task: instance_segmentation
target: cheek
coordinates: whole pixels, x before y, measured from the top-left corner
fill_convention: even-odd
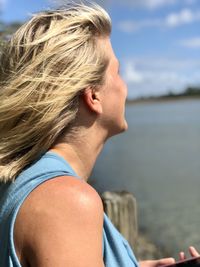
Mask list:
[[[116,76],[114,77],[110,77],[107,84],[107,89],[109,93],[109,96],[114,100],[115,98],[116,102],[116,105],[120,104],[119,103],[119,101],[125,101],[125,100],[127,96],[127,88],[126,84],[120,76]]]
[[[124,79],[120,79],[119,84],[119,89],[124,98],[126,99],[128,91],[126,83],[122,80]]]

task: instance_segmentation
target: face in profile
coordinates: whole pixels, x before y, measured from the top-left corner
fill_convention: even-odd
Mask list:
[[[109,63],[106,71],[105,78],[105,83],[102,89],[101,87],[102,92],[102,96],[103,118],[103,123],[106,128],[108,132],[108,137],[112,136],[127,130],[128,126],[125,117],[125,103],[127,95],[127,87],[120,75],[119,68],[119,62],[115,55],[109,38],[107,38],[100,41],[107,56],[109,60]]]

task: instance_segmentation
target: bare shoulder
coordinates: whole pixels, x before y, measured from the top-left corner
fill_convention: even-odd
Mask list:
[[[35,189],[28,197],[24,204],[24,211],[27,207],[27,211],[30,212],[30,207],[34,214],[44,214],[44,212],[50,216],[54,216],[55,214],[63,216],[69,212],[73,216],[76,212],[86,216],[91,214],[89,213],[97,213],[98,215],[102,214],[103,210],[102,202],[100,197],[94,188],[93,188],[87,183],[83,180],[78,179],[74,177],[68,176],[63,176],[61,177],[57,177],[53,179],[47,181],[42,184]],[[64,214],[61,212],[64,211]]]
[[[27,260],[31,266],[68,266],[103,266],[102,257],[102,241],[103,219],[103,207],[101,199],[96,191],[88,184],[84,181],[73,177],[64,176],[49,180],[36,188],[28,197],[23,204],[16,219],[15,230],[15,241],[18,252],[19,258],[28,258]],[[56,253],[59,253],[59,258]]]
[[[95,211],[95,209],[102,209],[102,203],[101,199],[96,190],[83,180],[70,176],[64,176],[60,177],[57,177],[54,179],[49,180],[41,185],[33,191],[29,198],[32,201],[41,201],[41,204],[48,205],[49,207],[50,202],[54,202],[52,204],[56,206],[56,203],[59,204],[59,209],[63,208],[67,210],[70,206],[70,212],[73,205],[73,208],[85,211],[88,209],[88,211]]]

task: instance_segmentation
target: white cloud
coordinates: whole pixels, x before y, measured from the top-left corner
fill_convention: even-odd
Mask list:
[[[133,83],[141,83],[143,81],[143,77],[141,72],[137,71],[133,62],[127,62],[125,71],[125,75],[124,77],[126,81]]]
[[[185,24],[189,24],[195,22],[200,21],[200,10],[193,11],[189,9],[182,9],[180,12],[168,14],[164,19],[159,18],[153,19],[146,19],[138,21],[128,20],[126,20],[119,22],[118,27],[121,31],[125,32],[130,33],[134,32],[143,28],[154,27],[158,27],[162,28],[164,27],[168,28],[177,27]]]
[[[183,40],[179,42],[180,45],[190,48],[200,48],[200,37],[193,37],[195,38],[187,39]]]
[[[170,27],[174,27],[179,26],[183,24],[185,24],[192,23],[192,22],[200,20],[200,11],[194,12],[189,9],[184,9],[177,13],[172,13],[167,16],[165,20],[166,26]]]
[[[124,79],[127,83],[129,90],[129,97],[147,96],[154,95],[159,95],[167,93],[170,91],[177,92],[184,90],[187,86],[191,85],[200,84],[200,62],[197,60],[185,60],[161,59],[157,58],[146,60],[148,59],[137,58],[139,59],[135,59],[124,61]]]

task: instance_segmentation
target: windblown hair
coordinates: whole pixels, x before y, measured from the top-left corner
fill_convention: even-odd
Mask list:
[[[105,72],[108,64],[108,59],[105,55],[103,50],[98,45],[98,39],[102,37],[109,37],[111,30],[111,22],[109,16],[104,9],[95,4],[70,4],[57,10],[46,11],[36,14],[15,33],[2,52],[0,68],[0,182],[9,182],[14,181],[19,173],[43,154],[50,149],[63,132],[67,133],[72,126],[78,111],[80,94],[88,87],[97,87],[104,83]]]

